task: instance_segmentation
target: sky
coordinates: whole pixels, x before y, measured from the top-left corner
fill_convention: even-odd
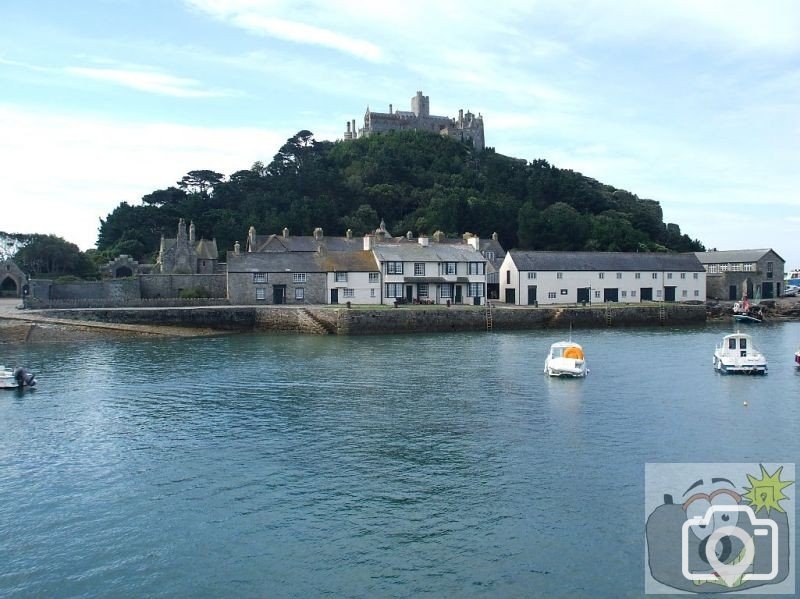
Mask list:
[[[363,122],[364,110],[410,110],[411,97],[419,90],[430,97],[431,114],[456,116],[460,108],[484,115],[486,143],[505,156],[545,160],[661,203],[665,221],[678,223],[684,232],[716,249],[774,248],[792,269],[800,265],[800,63],[800,3],[793,0],[537,1],[409,0],[391,3],[362,0],[42,0],[0,3],[0,230],[12,233],[53,233],[88,249],[96,244],[99,221],[123,201],[136,205],[144,194],[173,185],[189,170],[210,169],[229,175],[258,161],[268,163],[286,139],[306,128],[318,139],[341,139],[348,120]]]

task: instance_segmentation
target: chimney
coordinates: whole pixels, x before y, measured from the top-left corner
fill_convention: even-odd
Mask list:
[[[366,234],[363,239],[363,247],[364,251],[371,251],[374,246],[374,236],[370,234]]]
[[[463,127],[463,109],[459,109],[459,119],[458,119],[460,128],[461,127]]]
[[[418,241],[419,244],[424,247],[428,247],[429,245],[429,240],[428,236],[424,234],[420,234]]]
[[[492,236],[492,240],[497,241],[498,241],[498,236],[497,232],[493,232]]]
[[[357,136],[356,122],[354,118],[352,121],[352,133],[354,140]]]
[[[315,240],[321,240],[323,237],[323,229],[319,227],[318,227],[314,229],[313,234]]]
[[[412,231],[408,231],[406,235],[406,237],[408,240],[412,240],[413,239],[413,235]]]
[[[256,244],[256,231],[254,226],[250,226],[248,233],[248,252],[252,252]]]
[[[234,254],[238,256],[242,252],[240,251],[241,247],[239,241],[236,241],[234,245]]]
[[[393,106],[390,102],[389,107],[389,113],[390,115],[393,114]]]
[[[440,230],[438,230],[434,233],[433,238],[435,242],[440,243],[445,237],[444,233]]]
[[[195,242],[195,237],[196,231],[195,226],[193,222],[190,222],[189,231],[189,240],[190,244]]]
[[[346,233],[345,234],[346,238],[349,240],[353,238],[353,234],[352,229],[347,229]]]
[[[467,243],[474,249],[477,251],[480,251],[480,240],[478,236],[474,235],[467,239]]]
[[[285,227],[282,232],[283,239],[284,238],[288,238],[289,236],[289,229]]]

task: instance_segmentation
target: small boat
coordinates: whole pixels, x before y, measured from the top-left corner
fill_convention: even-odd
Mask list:
[[[738,333],[726,335],[714,351],[713,366],[718,372],[723,373],[767,374],[767,362],[765,356],[754,346],[751,336],[737,332]]]
[[[741,302],[734,303],[732,310],[734,320],[738,322],[753,323],[759,323],[763,322],[764,317],[760,306],[756,305],[751,305],[746,294],[745,294]]]
[[[36,386],[35,375],[24,368],[18,368],[10,369],[0,366],[0,389],[20,389],[24,387],[31,387]]]
[[[795,354],[794,357],[795,363],[800,369],[800,350],[798,350]]]
[[[588,372],[584,353],[582,347],[578,344],[571,341],[561,341],[551,345],[549,353],[545,361],[544,369],[544,373],[552,377],[585,377]]]

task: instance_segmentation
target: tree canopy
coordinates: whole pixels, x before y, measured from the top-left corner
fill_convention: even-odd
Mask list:
[[[82,278],[95,278],[97,274],[97,268],[90,258],[78,248],[78,246],[54,235],[47,235],[35,234],[30,236],[28,242],[15,253],[14,259],[21,269],[33,277],[41,277],[52,278],[68,276]]]
[[[140,205],[121,204],[101,222],[97,246],[99,255],[128,254],[139,260],[152,258],[162,233],[173,237],[179,217],[195,223],[198,237],[216,238],[221,249],[231,249],[235,241],[242,241],[251,224],[260,233],[279,232],[286,226],[295,234],[310,234],[316,226],[339,236],[349,227],[357,236],[375,228],[381,218],[394,234],[443,232],[456,237],[469,230],[485,237],[497,232],[504,247],[526,249],[622,251],[695,251],[704,249],[700,242],[682,234],[678,225],[664,223],[660,205],[569,170],[559,169],[540,159],[531,161],[499,155],[491,148],[479,152],[451,138],[423,132],[390,132],[350,141],[332,142],[315,140],[311,132],[304,129],[288,139],[268,165],[259,162],[228,177],[210,170],[189,171],[176,186],[145,194]]]

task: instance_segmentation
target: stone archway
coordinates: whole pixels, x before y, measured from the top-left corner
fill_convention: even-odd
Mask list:
[[[128,278],[133,276],[133,270],[127,266],[120,266],[115,270],[114,274],[114,278]]]
[[[16,280],[10,276],[6,276],[0,283],[0,297],[19,297],[19,288],[18,284]]]

